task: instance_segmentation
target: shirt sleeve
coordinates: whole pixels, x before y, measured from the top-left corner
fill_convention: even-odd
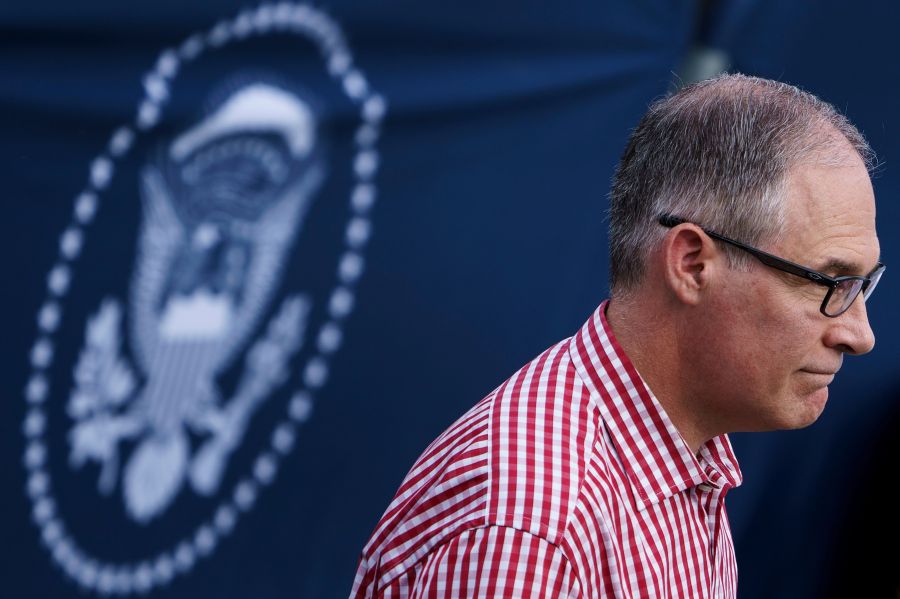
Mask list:
[[[576,574],[561,549],[538,536],[508,527],[490,526],[464,532],[434,550],[425,560],[415,579],[409,597],[450,598],[519,598],[526,599],[563,598],[580,599],[582,595]]]

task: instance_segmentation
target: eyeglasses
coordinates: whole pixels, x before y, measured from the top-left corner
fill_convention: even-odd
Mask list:
[[[708,236],[746,251],[768,266],[829,288],[820,308],[820,312],[828,317],[838,317],[849,308],[861,292],[866,300],[875,289],[886,267],[880,261],[868,276],[847,276],[833,277],[778,257],[748,245],[700,227]],[[666,213],[657,218],[660,225],[670,228],[689,221]]]

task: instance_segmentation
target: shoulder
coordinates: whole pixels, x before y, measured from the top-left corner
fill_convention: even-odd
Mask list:
[[[582,487],[596,426],[584,386],[576,374],[568,354],[569,339],[552,346],[528,363],[436,438],[413,466],[364,550],[357,578],[374,576],[383,583],[417,570],[439,551],[448,552],[451,543],[474,539],[488,531],[515,531],[554,547],[561,539]]]
[[[566,340],[551,347],[508,380],[498,391],[492,407],[491,424],[491,489],[490,520],[497,524],[523,530],[546,538],[552,542],[558,542],[577,502],[594,445],[599,420],[587,390],[575,371],[568,351],[570,340]]]
[[[496,395],[495,390],[473,407],[428,446],[408,473],[363,550],[354,588],[381,587],[419,565],[425,557],[449,539],[471,529],[484,526],[489,484],[489,442],[491,409]]]

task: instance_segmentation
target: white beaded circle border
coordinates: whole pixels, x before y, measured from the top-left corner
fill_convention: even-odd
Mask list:
[[[48,274],[46,298],[37,315],[38,334],[30,353],[31,373],[24,392],[28,410],[22,427],[26,442],[23,460],[27,473],[26,492],[32,503],[32,518],[53,560],[81,587],[106,595],[140,593],[168,584],[175,576],[189,572],[198,559],[210,557],[220,540],[231,532],[242,512],[251,510],[261,489],[275,479],[280,461],[292,451],[297,427],[309,418],[313,405],[313,394],[327,382],[329,358],[342,344],[342,321],[353,311],[355,286],[364,269],[363,252],[373,230],[369,215],[377,195],[373,181],[380,161],[376,145],[387,106],[384,98],[373,91],[363,73],[355,66],[339,27],[329,16],[308,5],[283,2],[241,12],[237,17],[219,22],[210,30],[190,36],[178,47],[164,50],[143,81],[145,92],[133,122],[115,130],[105,151],[91,162],[86,188],[76,198],[72,220],[59,239],[59,258]],[[130,152],[136,135],[156,127],[178,69],[207,51],[256,36],[274,32],[291,33],[311,38],[321,51],[330,77],[340,82],[346,95],[360,108],[361,123],[355,134],[354,185],[350,198],[351,216],[345,231],[344,250],[338,264],[337,283],[330,295],[327,322],[317,331],[316,352],[302,368],[304,387],[288,403],[286,416],[274,429],[268,446],[255,460],[251,474],[237,483],[229,499],[223,500],[211,517],[167,551],[137,563],[111,563],[93,559],[75,544],[57,510],[46,465],[47,447],[44,438],[47,420],[44,407],[49,392],[48,371],[54,360],[54,336],[62,319],[63,303],[71,282],[73,266],[80,255],[85,232],[97,213],[100,196],[112,180],[116,162]]]

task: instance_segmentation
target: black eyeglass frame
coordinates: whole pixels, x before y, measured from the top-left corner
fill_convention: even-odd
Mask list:
[[[766,252],[754,247],[709,230],[695,223],[690,223],[699,227],[708,236],[736,247],[750,253],[765,265],[790,274],[801,277],[817,284],[828,287],[828,291],[820,307],[820,312],[827,317],[834,318],[844,313],[853,303],[861,292],[864,300],[868,298],[877,285],[886,267],[880,261],[868,276],[851,275],[847,276],[833,277]],[[827,310],[827,305],[838,286],[844,281],[858,281],[862,282],[850,301],[837,314],[830,314]],[[668,228],[690,222],[684,219],[668,214],[663,214],[658,217],[659,224]]]

